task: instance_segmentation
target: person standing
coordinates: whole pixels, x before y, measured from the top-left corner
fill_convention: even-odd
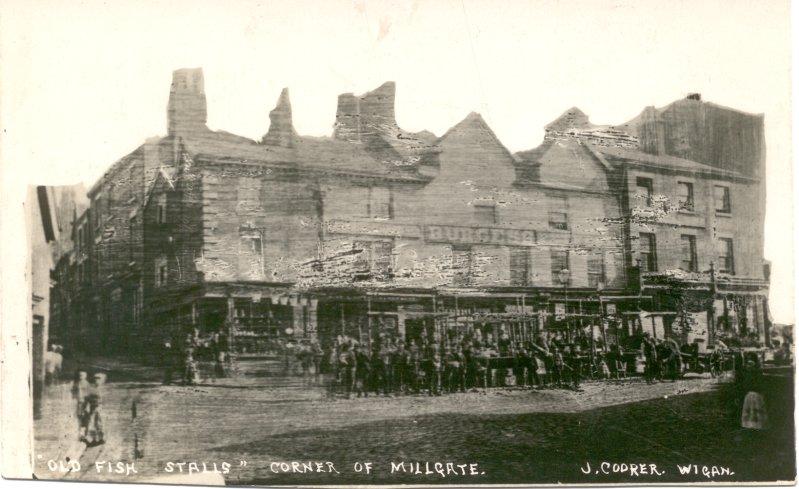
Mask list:
[[[88,427],[88,423],[84,423],[86,408],[86,398],[89,393],[90,388],[90,384],[87,378],[87,371],[78,371],[71,390],[76,409],[75,412],[78,423],[79,433],[80,439],[84,439],[86,435],[86,431]]]
[[[356,347],[355,356],[355,388],[357,397],[368,397],[368,384],[370,377],[370,358],[363,344]]]
[[[438,343],[433,343],[429,350],[428,360],[429,360],[427,377],[428,379],[428,388],[430,396],[436,395],[440,395],[441,390],[442,361]]]
[[[343,343],[341,346],[341,351],[338,360],[339,369],[342,374],[341,379],[343,390],[347,399],[349,399],[354,386],[355,357],[353,352],[351,351],[349,343]]]
[[[102,409],[101,411],[102,388],[106,379],[105,374],[100,373],[96,373],[93,378],[93,382],[89,387],[88,394],[86,397],[86,406],[84,414],[86,417],[86,433],[83,440],[89,446],[97,446],[105,443],[104,435]]]
[[[396,391],[404,393],[407,389],[409,362],[409,354],[406,349],[403,341],[399,340],[396,347],[393,352],[393,367],[394,371],[393,375]]]

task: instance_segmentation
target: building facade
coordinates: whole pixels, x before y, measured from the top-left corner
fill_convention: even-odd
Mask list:
[[[94,331],[102,348],[119,349],[156,344],[195,329],[205,334],[228,333],[231,349],[240,359],[273,350],[282,341],[314,338],[325,344],[342,334],[367,342],[386,335],[410,340],[439,336],[458,329],[480,329],[484,335],[504,333],[521,342],[544,330],[558,330],[604,346],[646,331],[712,346],[717,337],[755,334],[754,341],[766,342],[768,277],[763,258],[764,203],[762,144],[751,151],[760,158],[728,160],[739,152],[690,151],[675,143],[687,118],[705,114],[700,110],[647,109],[642,116],[618,128],[594,126],[578,109],[571,109],[547,127],[545,140],[537,148],[512,155],[478,114],[472,113],[439,138],[428,132],[411,133],[398,127],[394,113],[394,83],[387,83],[366,95],[341,94],[332,138],[305,137],[294,131],[288,90],[283,91],[270,115],[270,127],[260,142],[208,128],[201,70],[176,70],[168,104],[168,136],[151,140],[115,164],[90,191],[91,208],[76,220],[77,262],[85,265],[76,280],[59,283],[81,308],[72,327],[77,332]],[[753,139],[762,138],[762,117],[742,114]],[[739,145],[743,142],[719,136],[721,143]],[[702,130],[720,133],[710,124]]]

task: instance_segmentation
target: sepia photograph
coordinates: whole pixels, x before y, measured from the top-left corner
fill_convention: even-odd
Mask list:
[[[2,207],[2,437],[4,478],[54,481],[247,486],[710,484],[793,484],[796,477],[794,407],[794,262],[790,3],[786,1],[423,1],[60,2],[9,1],[0,8]]]

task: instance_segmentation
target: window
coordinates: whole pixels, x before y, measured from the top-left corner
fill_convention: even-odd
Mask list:
[[[694,193],[693,184],[688,182],[678,182],[678,199],[680,210],[690,211],[694,211]]]
[[[550,250],[551,264],[552,283],[555,285],[570,285],[569,260],[569,254],[568,250]],[[566,283],[564,284],[564,279]]]
[[[102,207],[103,203],[103,199],[102,195],[98,195],[95,199],[92,211],[93,224],[96,230],[100,228],[101,222]]]
[[[452,252],[453,283],[453,284],[463,286],[469,284],[471,278],[473,263],[473,254],[470,246],[460,246],[452,245]]]
[[[496,207],[494,204],[482,203],[473,204],[475,221],[479,224],[493,225],[497,223],[497,218]]]
[[[566,198],[560,197],[550,197],[549,225],[550,229],[564,230],[568,230],[568,202]]]
[[[691,272],[697,272],[696,238],[694,235],[681,235],[682,247],[681,255],[682,257],[682,269]]]
[[[371,187],[369,193],[369,206],[368,213],[369,217],[383,219],[393,219],[393,198],[390,189],[382,187]]]
[[[639,240],[641,264],[641,272],[652,272],[657,271],[656,236],[651,233],[639,233]]]
[[[166,285],[168,277],[167,262],[166,257],[159,257],[155,262],[155,283],[156,287],[160,287]]]
[[[78,249],[79,253],[84,253],[85,251],[85,247],[84,228],[83,226],[79,226],[77,232],[77,239]]]
[[[393,243],[389,241],[363,241],[354,243],[354,250],[360,250],[354,265],[355,266],[355,280],[366,280],[370,279],[379,280],[385,280],[391,277],[392,269],[392,263]]]
[[[158,194],[156,202],[156,222],[159,224],[163,224],[167,222],[166,209],[167,200],[166,198],[166,194]]]
[[[510,284],[516,286],[525,286],[528,284],[530,272],[530,256],[528,248],[510,248]]]
[[[734,274],[734,265],[733,242],[731,238],[719,238],[717,244],[718,249],[719,265],[718,271],[721,273]]]
[[[731,203],[730,198],[729,187],[716,185],[714,188],[714,194],[715,206],[716,212],[725,213],[731,213]]]
[[[643,177],[636,177],[636,183],[638,190],[638,196],[643,198],[646,206],[652,206],[653,182],[651,178]]]
[[[606,283],[604,254],[600,251],[595,251],[588,255],[587,260],[587,269],[588,287],[596,288],[601,284]]]

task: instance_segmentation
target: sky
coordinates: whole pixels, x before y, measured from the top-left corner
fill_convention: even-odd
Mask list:
[[[410,132],[426,129],[440,135],[472,111],[479,111],[511,152],[535,147],[543,140],[543,126],[576,105],[596,124],[618,124],[637,116],[647,105],[662,106],[695,91],[705,100],[765,116],[768,201],[766,224],[766,257],[773,262],[771,312],[777,322],[793,322],[793,234],[785,223],[792,223],[790,12],[788,1],[695,0],[691,1],[456,1],[452,0],[380,1],[352,0],[280,1],[72,1],[10,0],[3,3],[0,18],[0,109],[4,206],[21,200],[23,184],[92,183],[114,162],[152,136],[166,134],[166,106],[172,70],[184,67],[203,67],[210,127],[258,139],[268,130],[269,115],[283,87],[289,87],[296,130],[305,135],[330,135],[339,93],[363,93],[390,79],[397,83],[396,113],[399,125]]]

